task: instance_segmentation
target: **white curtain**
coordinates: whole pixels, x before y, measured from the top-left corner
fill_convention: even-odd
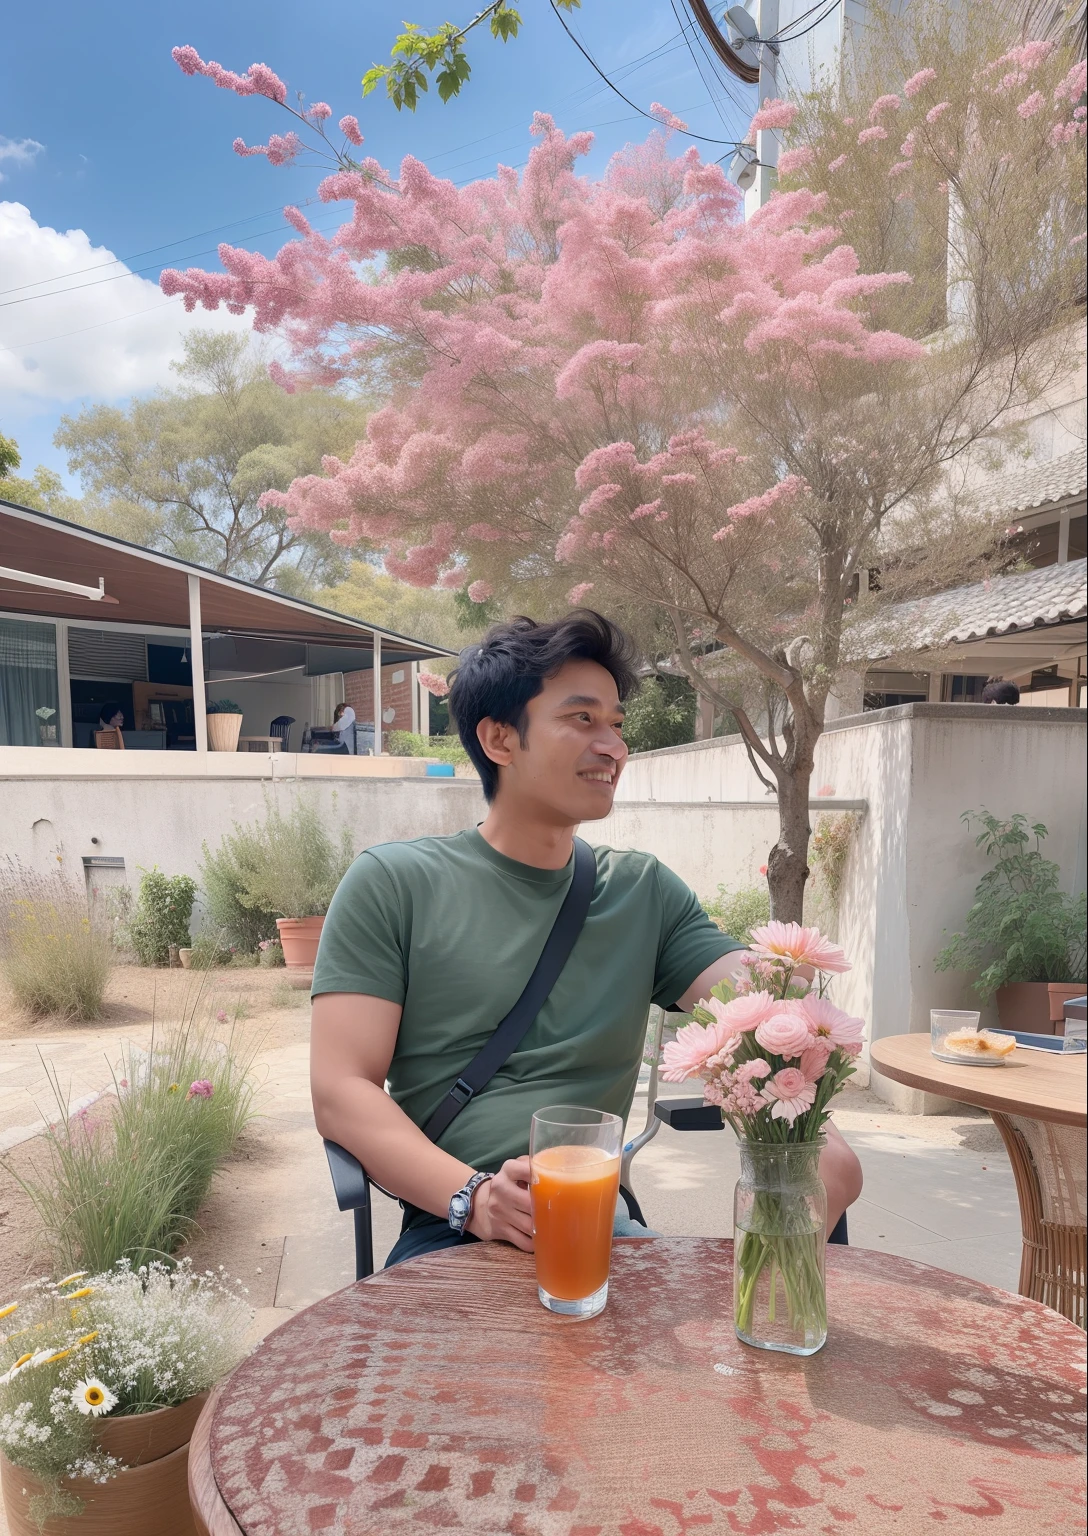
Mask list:
[[[59,709],[55,625],[10,619],[0,619],[0,745],[36,746],[57,740]]]

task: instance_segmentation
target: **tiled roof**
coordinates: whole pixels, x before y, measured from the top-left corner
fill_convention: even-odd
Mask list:
[[[908,632],[918,649],[977,641],[990,636],[1002,635],[1084,618],[1088,612],[1088,562],[1083,558],[1063,564],[1057,564],[1018,574],[973,584],[901,604],[889,612],[898,630]]]
[[[981,511],[996,514],[1028,513],[1049,504],[1066,501],[1085,494],[1088,483],[1088,443],[1048,462],[1031,464],[1020,470],[991,477],[976,487],[975,498]]]

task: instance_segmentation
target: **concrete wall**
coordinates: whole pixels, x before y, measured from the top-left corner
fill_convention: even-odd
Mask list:
[[[1085,711],[952,705],[910,705],[834,721],[818,744],[812,811],[857,808],[859,829],[846,867],[836,934],[856,963],[851,973],[834,983],[837,1002],[870,1021],[871,1038],[927,1029],[932,1006],[978,1007],[970,976],[934,970],[933,959],[950,932],[961,926],[986,861],[960,820],[961,812],[984,806],[1000,816],[1022,811],[1051,831],[1043,850],[1060,865],[1066,890],[1085,888]],[[759,782],[737,737],[633,756],[621,781],[612,815],[593,829],[600,841],[652,851],[690,883],[700,896],[713,896],[720,883],[732,888],[757,883],[778,829],[775,803]],[[920,1110],[922,1097],[878,1079],[877,1088],[905,1108]],[[984,1021],[997,1023],[991,1006]]]
[[[124,870],[91,870],[92,882],[138,884],[140,870],[156,865],[168,874],[187,873],[197,878],[203,840],[214,847],[233,826],[263,817],[267,803],[287,809],[302,796],[315,806],[332,832],[348,825],[356,851],[384,842],[453,832],[474,826],[486,814],[482,793],[476,778],[442,779],[354,771],[347,773],[329,771],[339,764],[383,763],[383,759],[300,759],[307,769],[318,762],[324,771],[299,775],[282,772],[295,756],[276,763],[277,773],[262,770],[271,760],[256,758],[246,765],[244,755],[210,754],[211,773],[116,773],[90,777],[93,762],[82,775],[71,771],[63,776],[31,773],[27,764],[20,777],[11,774],[12,754],[42,759],[102,758],[104,754],[10,748],[0,752],[0,793],[4,805],[0,852],[44,872],[57,868],[57,860],[78,879],[84,878],[83,858],[124,858]],[[160,754],[129,753],[127,759],[155,760]],[[230,774],[215,774],[216,759],[230,765]]]

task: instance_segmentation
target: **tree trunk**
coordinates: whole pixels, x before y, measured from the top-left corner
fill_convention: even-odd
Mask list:
[[[802,923],[805,885],[809,875],[808,851],[811,828],[809,818],[809,803],[811,767],[798,767],[778,777],[779,837],[769,854],[767,876],[770,895],[771,918],[782,921]]]

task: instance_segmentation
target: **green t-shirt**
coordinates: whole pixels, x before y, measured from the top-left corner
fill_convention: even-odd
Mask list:
[[[392,1097],[420,1127],[520,995],[539,956],[572,877],[573,859],[560,871],[525,865],[500,854],[476,830],[373,847],[359,855],[340,884],[324,923],[312,993],[352,992],[377,996],[402,1005],[402,1018],[388,1078]],[[574,1103],[627,1116],[636,1086],[649,1003],[673,1006],[704,968],[740,945],[713,926],[692,891],[655,857],[641,852],[597,848],[594,894],[585,924],[563,972],[519,1048],[478,1096],[465,1107],[439,1140],[444,1149],[474,1167],[495,1171],[505,1159],[527,1153],[531,1115],[542,1106]]]

